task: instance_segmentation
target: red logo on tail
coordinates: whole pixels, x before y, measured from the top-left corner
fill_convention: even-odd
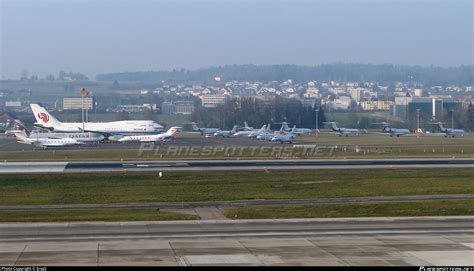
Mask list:
[[[45,113],[38,113],[38,118],[40,119],[45,123],[47,123],[49,120],[49,116]]]

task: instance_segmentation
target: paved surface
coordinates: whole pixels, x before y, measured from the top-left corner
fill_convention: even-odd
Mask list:
[[[19,172],[26,173],[51,172],[90,172],[113,171],[158,171],[167,170],[171,171],[192,170],[243,170],[266,169],[321,169],[326,168],[331,169],[338,168],[342,169],[347,168],[424,168],[447,167],[474,167],[474,159],[441,159],[437,158],[425,159],[354,159],[346,160],[342,159],[326,160],[307,159],[299,160],[224,160],[211,160],[195,161],[191,160],[173,161],[129,161],[125,162],[107,161],[77,162],[6,162],[0,163],[0,173],[15,173]]]
[[[397,202],[420,201],[445,200],[457,200],[474,199],[474,194],[455,194],[453,195],[420,195],[398,196],[384,196],[362,197],[334,198],[300,199],[273,199],[251,200],[219,201],[185,202],[160,202],[138,203],[122,203],[100,204],[66,204],[44,205],[0,205],[0,211],[40,210],[79,209],[114,208],[159,208],[162,210],[165,208],[175,210],[180,210],[196,208],[215,208],[214,211],[218,208],[240,207],[266,205],[318,205],[325,204],[348,203],[383,202]],[[205,219],[212,219],[217,218],[212,216]]]
[[[194,265],[422,265],[474,265],[474,217],[424,218],[325,219],[291,220],[217,221],[83,223],[10,223],[0,224],[0,265]]]

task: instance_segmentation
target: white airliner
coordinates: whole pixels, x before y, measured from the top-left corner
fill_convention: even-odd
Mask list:
[[[81,142],[98,142],[104,140],[104,135],[97,133],[86,132],[66,133],[58,133],[49,131],[49,130],[45,132],[41,131],[34,131],[30,132],[23,123],[19,120],[15,120],[14,128],[13,132],[24,131],[27,137],[31,139],[58,139],[71,138]]]
[[[86,144],[84,143],[72,138],[32,138],[28,137],[25,131],[23,131],[19,130],[15,132],[15,136],[17,140],[18,143],[27,144],[32,144],[36,146],[45,148],[50,147],[57,147]]]
[[[352,135],[358,135],[360,134],[360,130],[359,129],[347,128],[341,128],[337,127],[337,123],[335,122],[325,122],[325,124],[331,124],[332,133],[338,134],[339,136],[343,136],[343,135],[347,136]]]
[[[162,134],[148,135],[143,135],[125,136],[117,140],[120,142],[167,142],[171,141],[178,135],[181,130],[181,127],[171,127],[167,132]]]
[[[311,133],[311,129],[307,128],[296,128],[296,125],[293,126],[293,128],[289,128],[286,122],[282,122],[282,125],[283,131],[288,132],[292,131],[291,132],[296,135],[300,135],[304,134]]]
[[[60,122],[45,109],[37,104],[30,104],[32,110],[37,122],[33,125],[37,127],[44,128],[54,131],[61,132],[81,132],[83,131],[100,133],[107,136],[118,135],[152,134],[160,133],[164,127],[161,125],[151,120],[131,120],[107,122]]]

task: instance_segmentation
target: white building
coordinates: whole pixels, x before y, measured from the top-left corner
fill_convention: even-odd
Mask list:
[[[225,103],[229,98],[229,96],[227,95],[203,95],[202,98],[202,106],[206,108],[214,108]]]
[[[94,105],[93,97],[86,97],[82,98],[63,98],[63,109],[66,110],[78,110],[82,109],[83,104],[84,105],[84,109],[89,109],[87,110],[93,109]]]

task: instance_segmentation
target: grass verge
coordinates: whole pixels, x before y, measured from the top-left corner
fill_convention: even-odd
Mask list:
[[[195,172],[167,172],[160,178],[156,172],[91,173],[45,174],[20,174],[0,175],[0,205],[84,204],[151,202],[178,202],[265,199],[291,199],[380,196],[460,194],[474,194],[474,168],[452,168],[408,169],[334,169],[293,171],[287,170],[273,171],[263,170],[259,171]]]
[[[0,211],[0,222],[58,222],[81,221],[149,221],[172,220],[195,220],[200,218],[194,215],[172,213],[159,211],[155,209],[78,209],[76,210],[52,210],[18,211]]]
[[[223,214],[229,218],[250,219],[279,219],[302,218],[327,218],[350,217],[390,217],[413,216],[455,216],[474,215],[474,200],[453,200],[451,201],[404,202],[378,203],[371,203],[312,205],[278,206],[252,206],[248,207],[224,209]]]

